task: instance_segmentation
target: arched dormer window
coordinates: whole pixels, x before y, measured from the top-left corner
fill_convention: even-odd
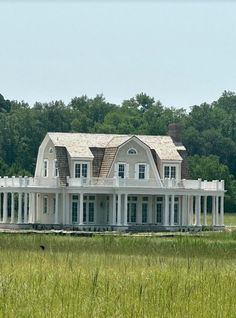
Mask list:
[[[132,148],[130,148],[127,153],[129,154],[127,155],[136,155],[137,153],[136,149]]]

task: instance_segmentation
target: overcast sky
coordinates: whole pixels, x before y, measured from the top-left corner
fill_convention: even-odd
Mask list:
[[[55,1],[0,1],[0,92],[5,98],[28,101],[32,106],[35,101],[47,102],[60,99],[68,103],[72,97],[86,94],[90,97],[103,93],[107,100],[118,104],[140,92],[144,92],[157,99],[167,106],[184,107],[216,100],[224,90],[236,91],[236,3],[232,1],[140,1]]]

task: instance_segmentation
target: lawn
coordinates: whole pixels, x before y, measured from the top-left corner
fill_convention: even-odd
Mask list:
[[[207,232],[198,236],[191,235],[161,238],[153,236],[147,237],[117,236],[97,236],[89,238],[52,235],[0,234],[0,317],[95,317],[207,317],[235,317],[236,307],[236,232],[214,233]],[[40,245],[44,245],[45,249],[41,250]]]

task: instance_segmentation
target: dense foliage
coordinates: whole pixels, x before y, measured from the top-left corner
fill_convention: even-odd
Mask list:
[[[225,179],[227,191],[226,200],[227,210],[236,210],[236,97],[235,93],[225,91],[219,99],[211,104],[204,103],[200,105],[193,105],[189,113],[182,109],[164,107],[161,103],[143,93],[137,95],[133,98],[123,101],[122,105],[115,105],[107,102],[103,96],[99,95],[92,99],[86,96],[76,97],[67,105],[60,101],[55,101],[48,103],[35,103],[32,108],[26,102],[8,101],[0,94],[0,175],[20,175],[33,174],[35,166],[38,147],[48,131],[75,132],[90,132],[144,134],[161,135],[167,134],[168,125],[173,122],[181,124],[183,128],[182,135],[183,141],[188,151],[190,172],[192,178],[215,179]]]

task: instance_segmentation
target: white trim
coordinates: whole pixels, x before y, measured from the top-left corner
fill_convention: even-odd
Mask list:
[[[116,165],[116,171],[115,169],[116,173],[116,176],[119,177],[119,165],[124,165],[124,179],[125,179],[129,178],[129,164],[125,162],[117,162]]]
[[[149,164],[147,163],[136,163],[135,166],[135,178],[139,180],[148,180],[149,178]],[[145,166],[144,177],[143,179],[139,178],[139,168],[141,165]]]

